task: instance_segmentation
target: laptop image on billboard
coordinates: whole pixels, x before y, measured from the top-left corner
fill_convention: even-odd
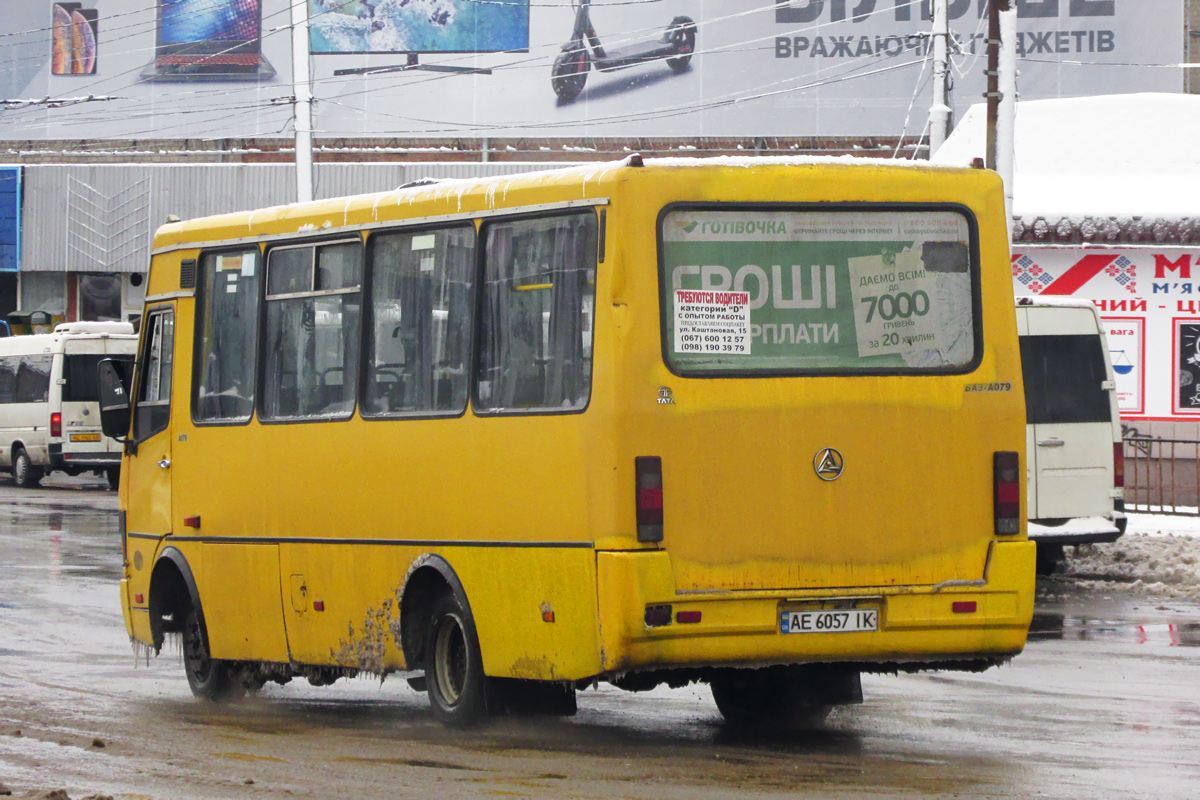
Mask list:
[[[141,79],[147,81],[266,81],[277,73],[261,54],[261,0],[157,0],[158,7],[156,52],[154,60],[141,71]]]

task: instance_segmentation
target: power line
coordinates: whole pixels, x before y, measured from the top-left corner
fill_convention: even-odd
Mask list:
[[[11,99],[0,100],[0,105],[8,109],[22,108],[36,106],[44,106],[50,108],[57,108],[86,103],[118,100],[123,98],[114,96],[96,95],[88,95],[83,97],[30,99],[25,100]]]

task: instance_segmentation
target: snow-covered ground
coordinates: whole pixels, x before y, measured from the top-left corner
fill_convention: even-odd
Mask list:
[[[1145,514],[1130,514],[1129,525],[1125,535],[1116,542],[1066,548],[1066,564],[1049,582],[1062,588],[1073,587],[1200,600],[1200,517]],[[1054,593],[1054,586],[1045,586],[1043,592]]]

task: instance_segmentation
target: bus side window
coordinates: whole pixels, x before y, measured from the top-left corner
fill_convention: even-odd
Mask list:
[[[466,407],[469,351],[473,316],[474,227],[470,225],[424,232],[383,234],[371,239],[372,284],[366,377],[363,413],[370,415],[461,413]]]
[[[259,254],[257,248],[243,251],[205,254],[201,261],[198,340],[195,348],[196,370],[193,416],[197,421],[214,421],[233,422],[250,420],[254,408],[256,347],[259,324]]]
[[[263,417],[276,419],[345,418],[353,414],[356,398],[363,250],[360,240],[274,248],[268,253],[266,338],[264,344]]]
[[[53,359],[53,355],[26,355],[21,357],[15,380],[15,403],[43,403],[48,401],[50,373]]]
[[[170,418],[170,401],[173,362],[174,314],[172,309],[161,311],[152,311],[146,323],[147,329],[144,341],[145,351],[142,355],[142,372],[139,377],[134,414],[133,429],[135,441],[141,442],[166,429]]]
[[[597,223],[594,214],[590,212],[490,224],[486,227],[486,255],[481,347],[477,378],[477,406],[482,412],[582,410],[589,403],[592,368],[591,318],[595,297]]]
[[[0,358],[0,404],[16,403],[16,380],[19,361],[19,356],[5,356]]]

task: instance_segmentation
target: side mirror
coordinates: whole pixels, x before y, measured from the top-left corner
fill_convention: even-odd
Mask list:
[[[98,366],[99,404],[102,430],[105,435],[120,441],[125,441],[128,437],[131,418],[131,410],[127,384],[122,374],[126,365],[113,359],[103,359]]]

